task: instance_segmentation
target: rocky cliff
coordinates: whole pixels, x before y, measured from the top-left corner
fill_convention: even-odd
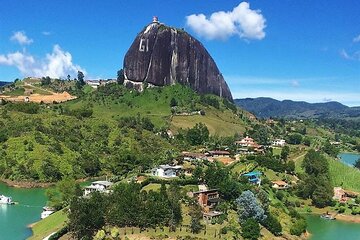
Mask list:
[[[157,86],[171,85],[177,83],[187,85],[199,93],[211,93],[225,98],[232,101],[232,96],[228,86],[211,56],[200,42],[183,30],[170,27],[160,23],[156,19],[138,34],[127,53],[124,60],[124,66],[125,84],[138,85],[144,82]]]

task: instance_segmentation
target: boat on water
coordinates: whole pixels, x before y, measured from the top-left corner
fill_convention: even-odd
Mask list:
[[[328,220],[336,220],[336,219],[333,215],[326,213],[323,214],[322,215],[321,213],[320,218]]]
[[[0,204],[6,204],[10,205],[15,203],[13,202],[11,197],[3,196],[5,195],[0,195]]]
[[[43,210],[41,214],[41,219],[43,219],[49,216],[55,212],[55,209],[51,207],[46,206],[42,208],[44,209]]]

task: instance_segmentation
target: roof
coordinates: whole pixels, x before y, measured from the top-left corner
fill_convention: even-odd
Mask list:
[[[212,190],[207,190],[201,191],[193,192],[193,194],[208,193],[213,193],[218,192],[218,189],[210,189]]]
[[[218,216],[224,213],[216,211],[211,211],[213,212],[204,212],[203,214],[204,216],[208,216],[213,217]]]
[[[97,185],[102,185],[108,187],[112,185],[113,185],[113,183],[108,181],[96,181],[91,183],[93,184],[91,185],[99,184]]]
[[[212,198],[207,200],[209,201],[208,202],[212,203],[216,203],[220,202],[220,199],[218,198]]]
[[[230,155],[230,152],[226,151],[216,150],[214,151],[208,151],[209,154],[214,155]]]
[[[244,176],[258,176],[262,175],[262,173],[257,171],[252,171],[254,172],[250,172],[248,173],[242,175]]]
[[[277,184],[279,186],[284,186],[288,184],[286,182],[281,180],[276,180],[278,181],[272,181],[273,184]]]
[[[175,170],[179,170],[183,168],[183,167],[178,165],[174,166],[166,165],[159,165],[158,169],[159,168],[166,170],[170,169]]]
[[[205,156],[205,154],[199,153],[189,152],[185,152],[185,151],[181,153],[182,156],[187,157],[202,158],[206,157]]]

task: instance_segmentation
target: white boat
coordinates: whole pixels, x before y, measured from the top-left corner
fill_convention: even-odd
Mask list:
[[[14,202],[13,202],[11,197],[3,196],[5,195],[0,195],[0,204],[14,204]]]
[[[54,211],[48,210],[47,211],[43,211],[41,214],[41,219],[43,219],[49,216],[54,213]]]
[[[45,206],[44,208],[43,206],[43,210],[41,214],[41,219],[43,219],[49,216],[55,212],[55,209],[54,208]]]

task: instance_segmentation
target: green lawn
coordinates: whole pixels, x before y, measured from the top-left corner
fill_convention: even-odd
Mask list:
[[[232,112],[228,110],[224,111],[220,111],[212,108],[205,108],[205,116],[198,115],[188,116],[173,116],[171,123],[171,130],[176,131],[181,128],[185,129],[187,128],[191,128],[197,123],[201,122],[207,125],[209,130],[210,134],[222,136],[230,136],[236,133],[243,133],[245,130],[245,124],[235,116]]]
[[[14,90],[13,91],[4,93],[5,95],[12,96],[20,96],[24,95],[25,89],[21,87],[19,87]]]
[[[161,184],[158,184],[153,183],[149,184],[145,186],[144,186],[142,190],[147,191],[147,192],[151,190],[156,191],[160,190]]]
[[[48,217],[36,223],[32,228],[33,235],[29,238],[27,239],[30,240],[40,240],[44,238],[52,233],[57,231],[64,227],[67,220],[67,215],[64,209],[60,211],[56,212]]]
[[[274,156],[279,155],[281,155],[282,148],[276,147],[274,147],[273,150],[273,154]]]
[[[339,161],[333,159],[329,159],[329,165],[332,183],[335,186],[341,186],[341,184],[344,189],[360,192],[360,170],[357,169],[346,165],[342,163]]]
[[[337,160],[329,158],[328,157],[330,175],[332,184],[334,187],[337,186],[341,186],[345,189],[360,192],[360,170],[357,169],[346,165]],[[301,173],[305,171],[301,168],[302,161],[303,163],[304,156],[302,156],[295,160],[295,168],[297,173]]]

